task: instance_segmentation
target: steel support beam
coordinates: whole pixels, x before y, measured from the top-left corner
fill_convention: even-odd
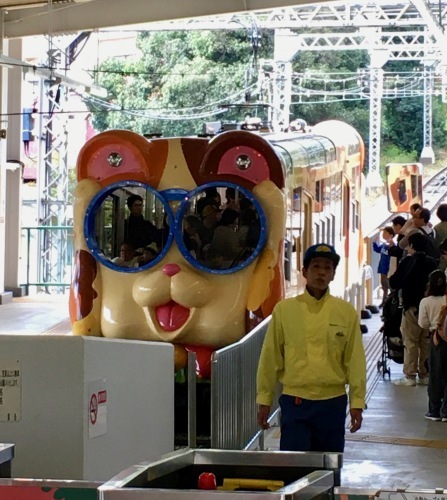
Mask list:
[[[435,161],[435,156],[432,144],[432,104],[433,82],[433,71],[431,65],[424,65],[424,83],[423,106],[423,148],[420,156],[420,160],[424,165],[433,164]]]
[[[369,140],[369,152],[368,173],[366,179],[366,188],[376,190],[384,187],[380,172],[381,130],[381,105],[383,86],[383,67],[388,59],[388,51],[377,49],[371,52],[370,75],[370,117]]]

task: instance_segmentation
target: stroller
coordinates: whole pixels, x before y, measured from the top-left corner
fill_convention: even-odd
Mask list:
[[[404,360],[404,347],[400,327],[402,316],[402,310],[397,291],[392,291],[387,298],[383,306],[383,310],[382,314],[383,324],[380,330],[382,333],[382,350],[381,357],[377,363],[377,368],[384,378],[386,374],[390,377],[390,369],[388,365],[388,360],[391,360],[399,364],[403,364]]]

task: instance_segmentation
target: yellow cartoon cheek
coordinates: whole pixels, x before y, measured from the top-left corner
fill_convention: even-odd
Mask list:
[[[259,258],[253,275],[249,284],[247,300],[247,309],[251,311],[256,311],[268,297],[270,293],[270,284],[274,276],[273,266],[275,265],[275,254],[270,250],[265,249]]]
[[[89,314],[87,317],[80,320],[75,321],[72,326],[73,335],[80,336],[102,336],[100,322],[93,314]]]

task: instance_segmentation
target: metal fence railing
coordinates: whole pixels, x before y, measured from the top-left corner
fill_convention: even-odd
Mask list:
[[[62,293],[70,286],[73,260],[73,226],[28,226],[21,229],[20,269],[20,285],[25,287],[28,295],[31,286],[43,289],[48,293]]]
[[[256,387],[256,375],[261,349],[270,319],[268,317],[251,332],[238,342],[214,352],[212,360],[211,395],[211,447],[219,449],[243,449],[259,430],[257,422]]]

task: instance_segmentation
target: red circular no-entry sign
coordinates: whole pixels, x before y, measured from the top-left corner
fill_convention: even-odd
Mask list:
[[[96,423],[98,414],[98,403],[96,394],[92,394],[90,400],[89,411],[91,424],[93,425]]]

